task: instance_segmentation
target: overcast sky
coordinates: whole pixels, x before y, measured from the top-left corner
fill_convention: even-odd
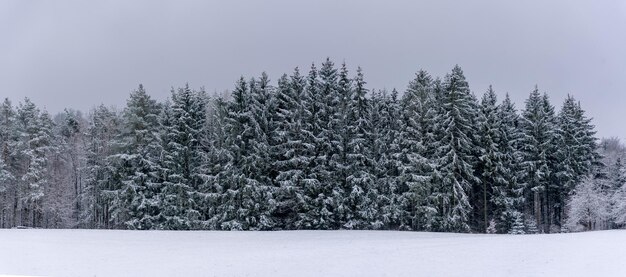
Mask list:
[[[281,74],[300,66],[305,73],[312,62],[320,63],[328,56],[338,64],[344,60],[353,71],[358,66],[362,66],[370,88],[397,88],[402,91],[418,69],[422,68],[437,76],[444,76],[456,63],[462,67],[474,92],[481,95],[491,83],[500,96],[509,91],[519,109],[534,86],[549,93],[557,108],[568,93],[575,96],[595,121],[600,136],[626,136],[626,1],[371,1],[270,0],[258,1],[14,1],[0,1],[0,98],[8,97],[16,102],[26,96],[53,113],[68,107],[86,110],[100,103],[122,107],[130,91],[142,82],[150,94],[161,100],[168,97],[170,88],[189,82],[192,87],[204,86],[208,92],[230,90],[239,76],[256,76],[265,70],[275,82]]]

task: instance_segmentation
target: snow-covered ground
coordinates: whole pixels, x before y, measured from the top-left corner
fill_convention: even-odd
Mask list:
[[[297,231],[275,232],[191,232],[76,230],[0,230],[0,275],[75,276],[465,276],[626,276],[626,231],[611,231],[565,234],[513,236],[507,235],[478,235],[375,231]]]

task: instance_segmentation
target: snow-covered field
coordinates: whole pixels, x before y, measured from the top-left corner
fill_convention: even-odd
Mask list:
[[[0,230],[0,275],[73,276],[525,276],[626,276],[626,231],[609,231],[567,234],[513,236],[507,235],[477,235],[376,231],[297,231],[275,232],[195,232],[76,230]]]

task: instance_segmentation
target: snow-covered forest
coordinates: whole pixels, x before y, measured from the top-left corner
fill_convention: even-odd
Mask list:
[[[251,79],[240,78],[228,95],[214,95],[186,86],[172,90],[170,100],[158,103],[140,86],[130,94],[125,108],[118,110],[101,105],[86,113],[70,109],[53,117],[26,98],[17,104],[6,98],[0,108],[0,227],[196,230],[380,229],[453,232],[536,233],[621,228],[626,222],[626,178],[622,162],[625,150],[617,139],[596,139],[593,124],[578,101],[569,95],[557,110],[548,95],[535,87],[518,111],[507,95],[499,100],[491,87],[479,95],[472,92],[461,68],[457,66],[441,79],[419,70],[403,92],[368,89],[363,71],[349,72],[345,64],[337,66],[329,59],[305,72],[296,69],[272,82],[265,73]]]

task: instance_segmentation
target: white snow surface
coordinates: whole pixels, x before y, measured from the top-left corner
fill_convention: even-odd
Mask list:
[[[310,231],[242,232],[192,231],[186,232],[150,231],[70,230],[0,230],[0,275],[71,276],[465,276],[626,276],[626,230],[544,235],[493,235],[376,231]]]

